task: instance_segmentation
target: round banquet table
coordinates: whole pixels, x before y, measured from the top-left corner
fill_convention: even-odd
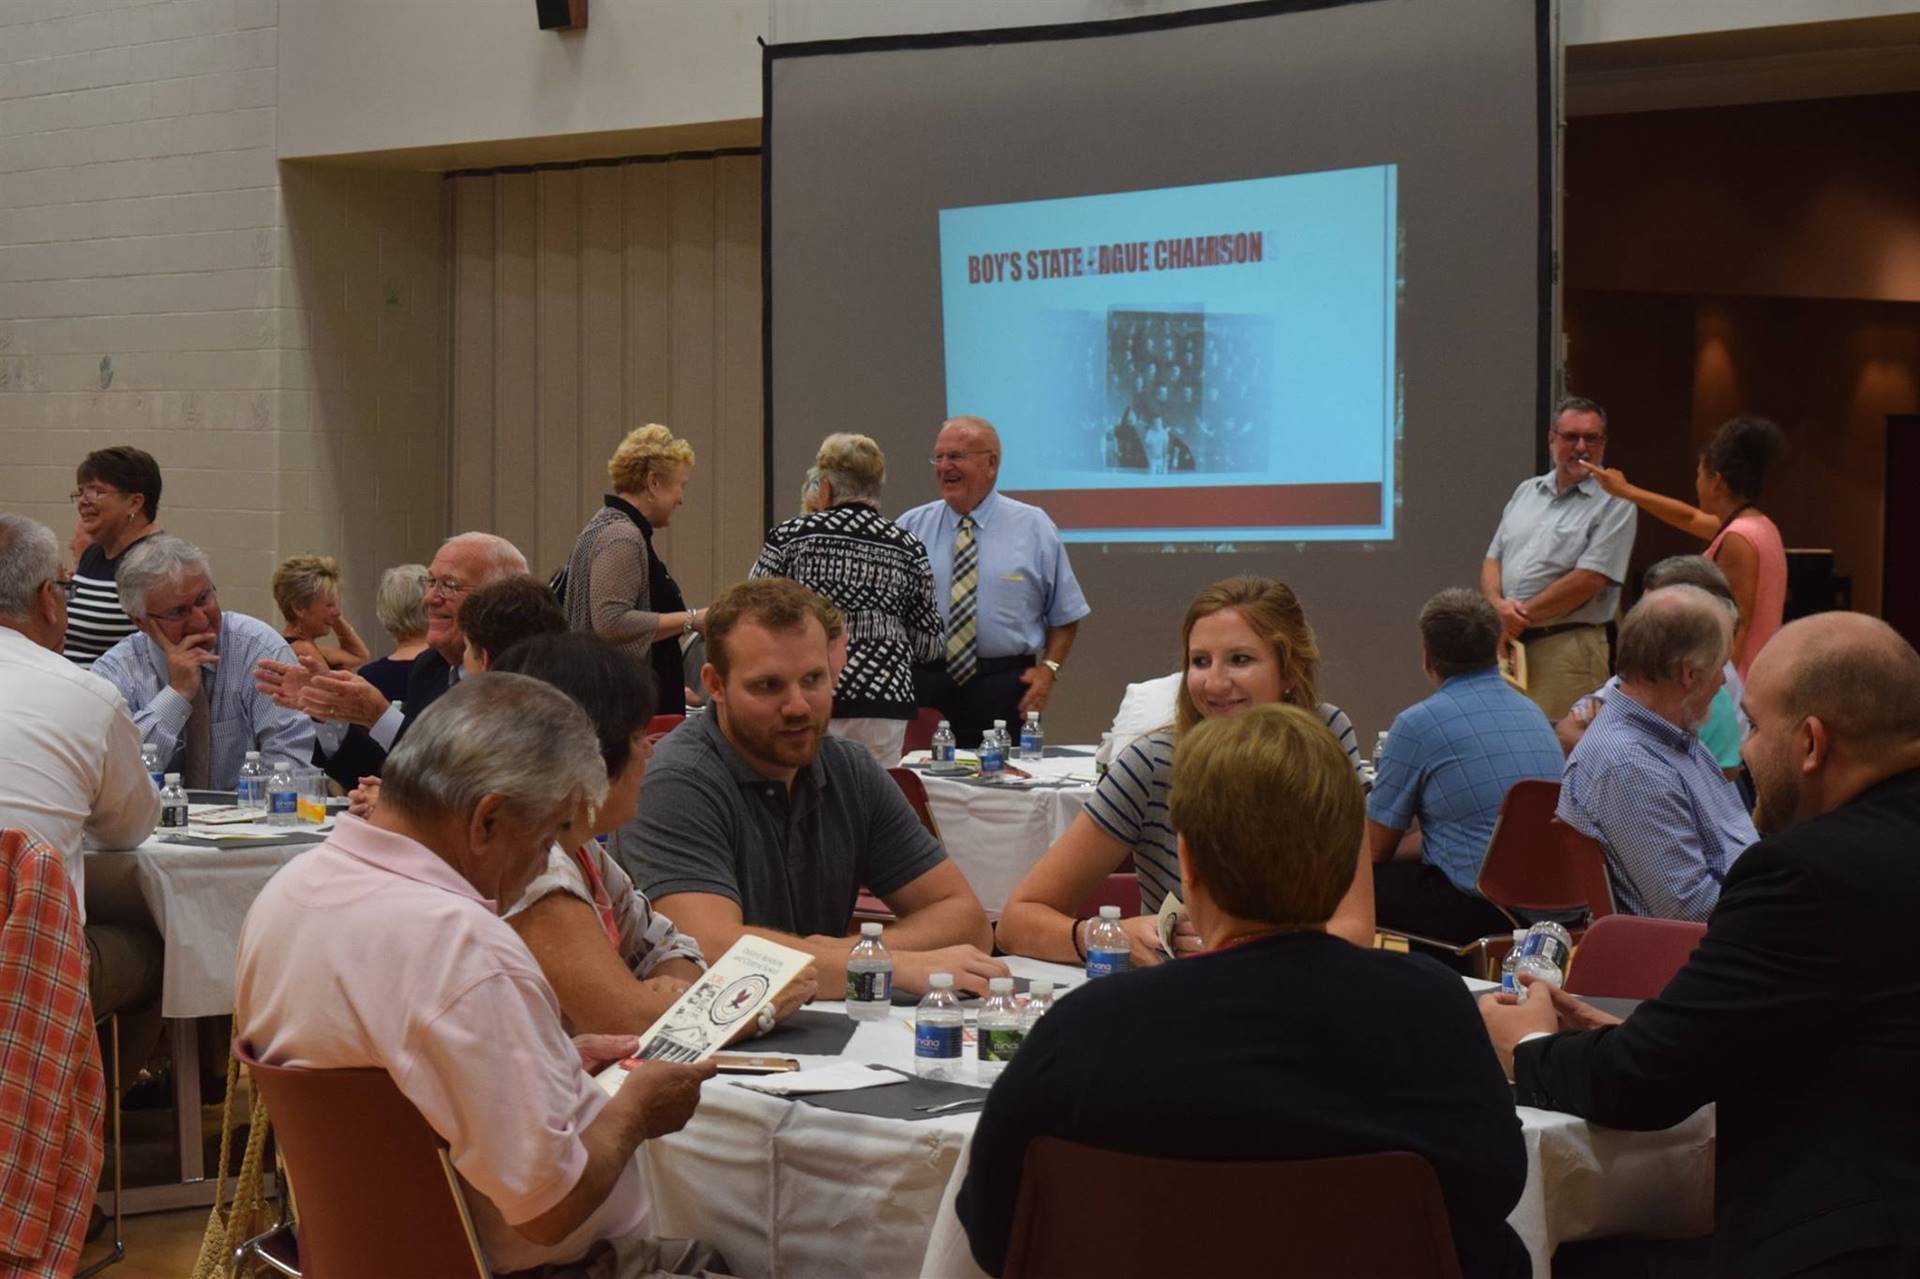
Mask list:
[[[740,1276],[920,1275],[933,1279],[979,1276],[953,1208],[977,1114],[906,1121],[844,1113],[736,1087],[728,1076],[705,1083],[699,1109],[683,1132],[643,1144],[639,1157],[654,1199],[658,1233],[700,1239],[718,1248]],[[1668,1130],[1635,1134],[1600,1128],[1572,1116],[1520,1107],[1529,1170],[1525,1189],[1509,1220],[1530,1252],[1537,1279],[1548,1279],[1553,1248],[1562,1241],[1619,1233],[1688,1236],[1711,1230],[1714,1128],[1711,1106]],[[889,1020],[861,1024],[841,1055],[797,1057],[804,1068],[847,1060],[912,1069],[911,1008],[895,1008]],[[1018,975],[1081,981],[1075,969],[1012,957],[1008,962]],[[840,1012],[839,1003],[821,1002],[812,1007]]]
[[[986,910],[997,913],[1020,880],[1084,809],[1094,790],[1093,747],[1072,747],[1085,754],[1012,761],[1014,766],[1035,774],[1031,781],[1012,779],[987,783],[972,777],[946,777],[919,770],[945,850],[962,871]]]

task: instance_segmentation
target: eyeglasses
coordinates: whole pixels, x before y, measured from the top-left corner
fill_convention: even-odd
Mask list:
[[[72,576],[64,576],[46,579],[70,601],[77,590],[78,583]]]
[[[1554,434],[1559,438],[1573,444],[1579,444],[1583,443],[1591,447],[1598,447],[1604,445],[1606,438],[1605,433],[1588,433],[1563,431],[1556,428]]]
[[[119,495],[122,491],[111,487],[95,485],[87,485],[75,489],[69,493],[69,501],[76,504],[83,498],[92,503],[96,503],[105,497]]]
[[[149,612],[147,615],[150,620],[163,623],[174,623],[182,620],[194,612],[205,608],[217,598],[217,590],[210,586],[188,603],[160,612]]]
[[[928,460],[932,465],[939,466],[951,462],[957,462],[968,457],[989,454],[992,450],[969,450],[967,451],[937,452],[931,455]]]
[[[472,585],[461,583],[456,579],[450,577],[442,578],[429,575],[423,579],[423,594],[437,592],[447,597],[457,597],[474,589]]]

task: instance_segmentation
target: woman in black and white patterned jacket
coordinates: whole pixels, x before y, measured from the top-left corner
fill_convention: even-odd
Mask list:
[[[848,635],[847,660],[836,683],[830,733],[861,743],[883,767],[898,764],[908,724],[917,714],[911,666],[935,659],[943,649],[942,625],[934,598],[932,568],[923,542],[878,512],[885,472],[885,456],[871,437],[844,433],[828,436],[819,449],[804,495],[807,512],[770,529],[750,576],[783,576],[799,582],[828,599],[845,615]]]

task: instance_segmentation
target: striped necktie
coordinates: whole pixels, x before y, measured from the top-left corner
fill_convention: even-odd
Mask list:
[[[976,644],[978,554],[974,536],[974,523],[969,515],[959,519],[954,544],[946,654],[947,673],[956,684],[963,685],[975,675],[978,663]]]

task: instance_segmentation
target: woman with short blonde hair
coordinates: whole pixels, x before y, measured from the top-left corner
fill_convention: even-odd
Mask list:
[[[271,578],[272,594],[287,623],[282,632],[298,657],[316,657],[333,669],[356,671],[372,660],[371,651],[346,619],[340,608],[340,574],[337,561],[330,556],[294,555],[282,561]],[[339,646],[320,647],[317,641],[330,633],[336,637]]]
[[[861,744],[882,767],[897,765],[902,755],[906,726],[918,713],[911,668],[942,653],[944,632],[934,599],[931,565],[924,544],[877,511],[885,476],[885,454],[871,437],[844,432],[827,436],[818,450],[803,496],[804,514],[770,529],[750,576],[791,578],[837,607],[845,620],[845,659],[837,669],[830,733]]]
[[[701,611],[688,607],[680,589],[652,547],[653,532],[667,526],[682,502],[695,455],[690,443],[657,422],[629,431],[606,463],[612,490],[581,533],[557,584],[571,628],[607,639],[654,673],[660,714],[684,714],[686,707],[685,671],[681,640],[701,629]]]

